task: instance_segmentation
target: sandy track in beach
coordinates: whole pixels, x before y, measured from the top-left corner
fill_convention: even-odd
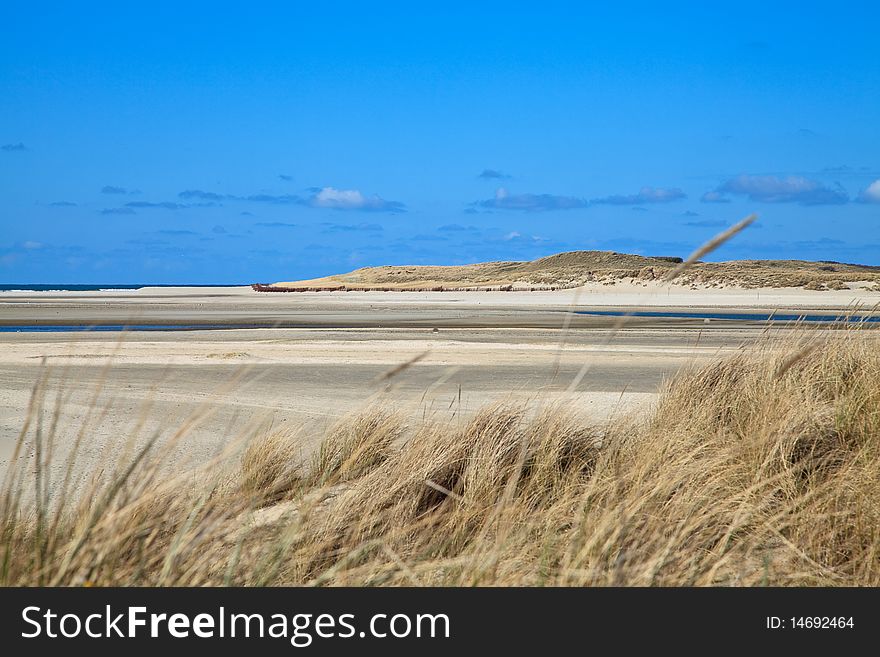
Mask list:
[[[86,451],[94,458],[123,444],[136,431],[140,441],[158,430],[166,438],[202,409],[208,415],[188,432],[180,454],[202,461],[231,440],[268,425],[304,428],[303,446],[309,449],[308,427],[322,425],[379,397],[418,418],[433,414],[469,415],[484,404],[503,398],[547,401],[568,398],[585,414],[599,421],[613,412],[637,410],[652,402],[663,378],[691,362],[703,361],[736,347],[743,339],[742,331],[719,332],[710,339],[693,330],[628,332],[608,344],[608,330],[572,331],[561,349],[559,331],[526,329],[426,331],[422,330],[269,330],[110,334],[0,333],[0,459],[8,458],[14,440],[23,423],[31,390],[46,365],[49,369],[45,419],[48,425],[57,394],[62,396],[59,444],[69,444],[81,427],[86,426]],[[388,383],[376,379],[392,368],[422,353],[425,357]],[[586,363],[590,369],[571,396],[564,391]]]

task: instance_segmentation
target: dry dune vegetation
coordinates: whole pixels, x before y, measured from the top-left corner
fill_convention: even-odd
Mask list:
[[[170,448],[149,442],[108,463],[78,494],[68,480],[52,481],[52,407],[41,409],[39,390],[20,444],[18,465],[10,469],[0,497],[0,583],[7,585],[666,585],[879,585],[880,575],[880,354],[871,329],[840,329],[777,342],[773,339],[702,368],[685,370],[667,382],[654,411],[645,418],[619,418],[590,427],[571,408],[498,404],[481,410],[471,419],[438,420],[405,418],[380,400],[329,430],[315,454],[303,458],[297,434],[276,431],[234,448],[199,471],[169,475],[161,466]]]
[[[331,289],[364,290],[499,289],[548,289],[571,288],[593,282],[610,283],[623,280],[646,281],[662,279],[671,273],[682,260],[676,257],[651,257],[601,251],[576,251],[553,255],[528,262],[493,262],[454,266],[384,266],[359,269],[349,273],[302,281],[279,283],[273,286],[254,286],[258,289],[297,291]],[[799,287],[815,290],[846,289],[847,283],[864,282],[880,287],[880,267],[829,262],[816,262],[792,260],[742,260],[722,262],[695,262],[676,280],[677,284],[710,286],[733,285],[747,288],[768,287],[772,288]]]

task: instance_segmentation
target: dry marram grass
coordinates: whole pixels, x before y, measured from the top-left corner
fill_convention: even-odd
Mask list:
[[[880,585],[880,354],[870,331],[863,327],[780,344],[772,341],[697,370],[683,371],[667,383],[650,418],[587,426],[564,407],[533,409],[504,403],[486,408],[466,423],[410,420],[378,405],[331,428],[313,459],[303,460],[293,435],[275,432],[245,448],[236,465],[219,468],[220,460],[196,475],[161,480],[156,473],[164,450],[150,444],[96,482],[77,502],[53,503],[52,495],[19,495],[46,466],[23,457],[10,471],[1,501],[0,584],[112,585],[293,584],[332,585]],[[33,451],[37,421],[23,435],[23,454]],[[36,490],[56,490],[42,479]]]

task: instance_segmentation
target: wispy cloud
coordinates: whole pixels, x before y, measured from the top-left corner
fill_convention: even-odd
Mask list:
[[[721,192],[717,191],[708,191],[701,196],[700,201],[704,203],[730,203],[730,199],[724,196]]]
[[[223,195],[212,192],[208,192],[200,190],[186,190],[179,193],[178,197],[185,200],[194,200],[216,201],[218,202],[231,197],[227,195]]]
[[[234,201],[274,204],[295,204],[309,207],[342,210],[385,212],[405,212],[404,203],[386,200],[377,195],[367,196],[356,190],[342,190],[331,187],[322,188],[310,188],[311,196],[305,198],[295,194],[274,195],[265,193],[245,195],[222,194],[195,189],[186,190],[179,193],[178,198],[185,200],[197,200],[213,202]]]
[[[281,180],[285,182],[291,182],[293,179],[293,177],[289,175],[283,174],[279,174],[278,177]]]
[[[711,227],[715,228],[720,227],[724,227],[728,225],[728,222],[721,220],[711,220],[707,219],[705,220],[700,220],[685,222],[683,225],[693,227]]]
[[[509,210],[515,210],[531,212],[536,211],[563,210],[584,208],[588,206],[588,201],[579,198],[549,194],[512,194],[502,187],[496,191],[494,198],[473,203],[482,208]]]
[[[76,203],[67,201],[57,201],[49,203],[49,207],[76,207],[77,205]]]
[[[346,224],[340,224],[328,222],[323,222],[324,229],[322,232],[328,233],[343,232],[380,232],[384,230],[382,226],[374,223]]]
[[[21,142],[16,143],[10,143],[0,146],[0,150],[10,152],[23,151],[27,150],[26,146]]]
[[[297,224],[284,222],[274,221],[276,222],[259,222],[253,225],[268,228],[293,228],[297,226]]]
[[[457,232],[478,231],[477,227],[472,225],[466,226],[458,224],[446,224],[437,228],[438,231],[443,232]]]
[[[289,194],[280,195],[262,194],[256,194],[242,197],[231,196],[227,196],[226,199],[238,200],[262,203],[277,204],[299,204],[304,201],[300,196]]]
[[[193,236],[199,234],[195,232],[190,230],[174,229],[164,229],[156,232],[163,235],[176,236]]]
[[[525,235],[518,231],[512,231],[507,233],[501,237],[501,241],[522,244],[535,244],[549,241],[548,239],[537,235]]]
[[[340,210],[374,211],[381,212],[405,212],[405,204],[395,201],[388,201],[377,195],[366,196],[357,190],[341,190],[331,187],[324,187],[308,200],[308,204],[313,207]]]
[[[302,198],[296,195],[287,194],[283,195],[257,194],[242,196],[230,194],[223,194],[195,189],[189,189],[178,193],[178,198],[189,201],[195,200],[215,203],[225,201],[247,201],[264,203],[283,204],[299,203],[302,202]]]
[[[750,201],[772,203],[796,203],[807,206],[816,205],[845,204],[849,201],[849,196],[840,186],[829,187],[818,181],[795,175],[784,177],[769,175],[764,176],[740,175],[721,184],[714,192],[720,200],[727,194],[747,196]]]
[[[135,215],[136,211],[130,207],[121,207],[119,208],[105,208],[99,212],[103,215]]]
[[[123,187],[109,185],[105,185],[101,190],[101,193],[106,194],[111,194],[124,195],[128,193],[127,189]]]
[[[487,168],[482,171],[477,177],[481,179],[497,180],[498,179],[507,179],[511,178],[511,176],[500,171],[495,169],[491,169]]]
[[[629,195],[613,195],[601,198],[595,199],[591,202],[597,204],[628,205],[637,205],[649,203],[665,203],[684,199],[688,196],[679,188],[666,188],[642,187],[638,193]]]
[[[133,201],[125,204],[126,207],[133,208],[155,208],[171,210],[186,209],[189,205],[170,202],[159,202],[137,201]]]
[[[880,203],[880,179],[873,182],[866,188],[860,192],[857,200],[862,203],[868,203],[875,204]]]

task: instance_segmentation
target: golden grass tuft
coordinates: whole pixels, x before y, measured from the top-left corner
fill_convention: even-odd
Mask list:
[[[287,430],[276,430],[249,443],[242,454],[239,475],[239,486],[242,493],[264,502],[281,499],[301,485],[303,476],[299,442],[294,434]]]
[[[343,419],[334,426],[320,444],[313,460],[310,478],[312,485],[322,485],[343,481],[362,476],[379,465],[388,457],[391,447],[404,433],[405,423],[401,415],[379,407],[373,407],[362,412]]]
[[[211,584],[418,585],[880,585],[880,356],[874,332],[866,328],[809,334],[783,343],[771,340],[704,367],[681,372],[667,382],[654,411],[644,419],[622,418],[589,427],[572,408],[499,404],[483,409],[467,422],[426,421],[407,424],[399,414],[380,407],[369,408],[331,428],[306,468],[294,435],[276,432],[247,446],[239,464],[162,482],[156,475],[163,448],[145,448],[141,457],[102,478],[77,506],[37,503],[7,487],[1,500],[0,584],[85,584],[194,585]],[[28,487],[37,468],[32,460],[19,466],[15,479]],[[231,466],[238,486],[222,486]]]

